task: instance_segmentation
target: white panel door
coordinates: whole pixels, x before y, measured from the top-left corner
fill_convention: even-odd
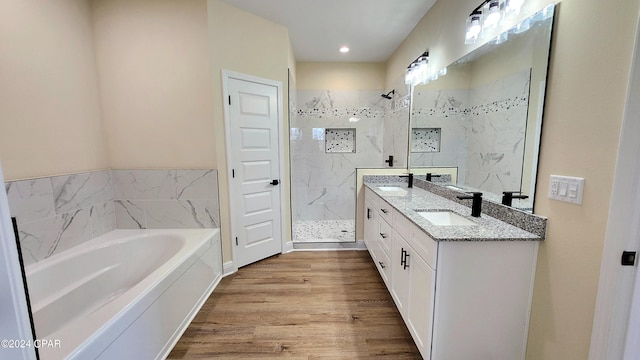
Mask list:
[[[278,122],[280,115],[278,111],[278,88],[272,85],[233,78],[229,78],[228,86],[229,100],[229,109],[232,182],[230,198],[232,211],[232,234],[237,254],[237,266],[241,267],[281,252],[282,251],[279,173],[279,135]]]

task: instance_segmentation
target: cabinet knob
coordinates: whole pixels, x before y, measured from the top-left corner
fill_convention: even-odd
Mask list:
[[[388,235],[383,233],[380,233],[380,236],[384,239],[388,237]]]
[[[379,260],[380,267],[383,269],[386,267],[384,263],[380,261]]]
[[[388,210],[386,209],[382,209],[381,207],[381,211],[386,214],[387,212],[388,214]]]

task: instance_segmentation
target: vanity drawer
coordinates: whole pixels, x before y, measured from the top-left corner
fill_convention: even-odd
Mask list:
[[[379,203],[384,201],[377,195],[377,194],[367,187],[365,187],[365,201],[369,202],[373,206],[376,211],[379,211]]]
[[[381,218],[379,222],[379,241],[381,249],[385,252],[388,256],[391,251],[391,245],[392,227],[385,219]]]
[[[418,255],[425,260],[425,261],[432,269],[436,270],[437,254],[438,243],[432,239],[423,231],[414,224],[412,222],[410,225],[410,236],[407,238],[408,242]]]
[[[379,255],[375,261],[375,264],[379,271],[383,280],[388,288],[390,288],[391,270],[392,270],[390,258],[384,251],[381,251],[377,254]]]
[[[395,209],[393,209],[393,227],[398,233],[401,236],[405,239],[410,239],[411,231],[413,224],[408,218]]]
[[[379,197],[378,210],[381,218],[385,219],[389,224],[393,226],[393,207],[387,203],[387,202],[380,198]]]

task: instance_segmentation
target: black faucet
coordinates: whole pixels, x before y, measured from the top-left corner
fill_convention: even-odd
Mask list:
[[[426,181],[430,181],[431,183],[432,179],[432,178],[436,177],[440,177],[443,175],[428,173],[426,175]]]
[[[503,193],[502,200],[502,204],[508,206],[512,206],[512,200],[515,199],[524,199],[528,198],[528,196],[521,193],[521,191],[506,191],[504,192]],[[522,194],[520,195],[514,195],[516,194]]]
[[[480,217],[481,213],[482,201],[482,197],[483,193],[481,192],[471,192],[470,195],[463,195],[457,196],[457,198],[462,200],[467,199],[472,199],[472,211],[471,216],[474,217]]]
[[[413,173],[409,173],[406,175],[404,175],[398,176],[402,178],[407,177],[408,179],[408,188],[412,188],[413,186],[413,177],[414,177]]]

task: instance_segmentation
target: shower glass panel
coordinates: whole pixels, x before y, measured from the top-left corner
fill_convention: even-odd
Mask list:
[[[393,102],[380,96],[382,89],[372,90],[297,90],[291,78],[289,88],[291,181],[292,233],[294,242],[355,242],[356,186],[356,167],[380,167],[382,163],[383,133],[385,110]]]

